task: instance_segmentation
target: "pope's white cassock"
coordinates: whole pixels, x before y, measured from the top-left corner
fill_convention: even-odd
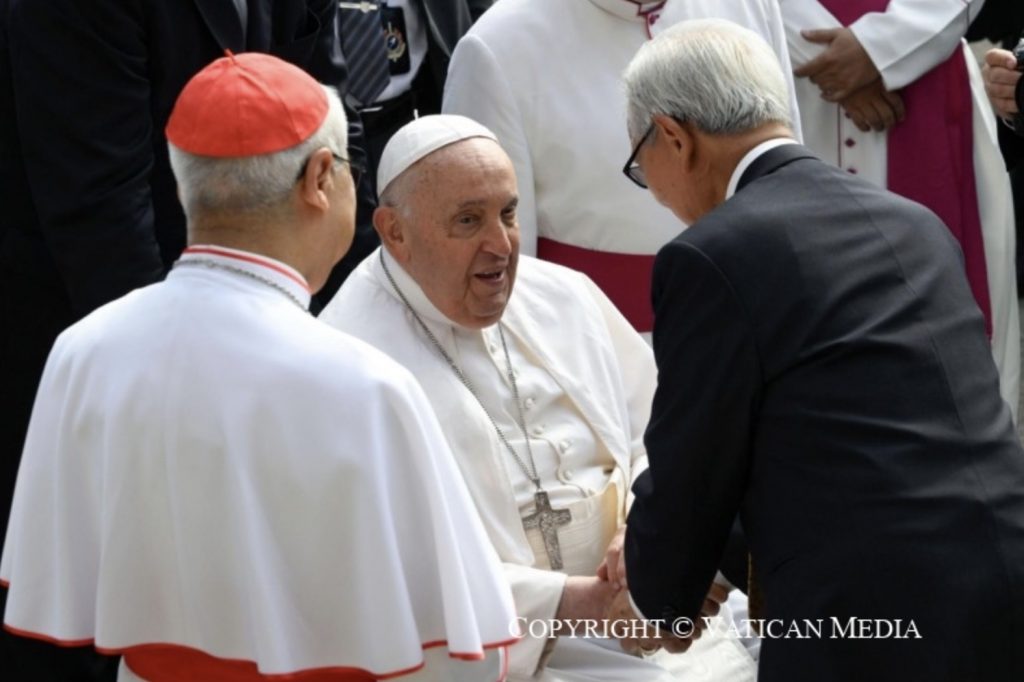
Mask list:
[[[620,171],[632,151],[626,130],[626,97],[620,76],[638,49],[655,33],[683,19],[719,17],[731,20],[762,35],[774,48],[787,75],[791,72],[778,0],[673,0],[641,3],[630,0],[502,0],[489,9],[459,43],[452,57],[444,95],[443,112],[467,115],[492,130],[514,163],[519,189],[518,215],[522,252],[586,272],[640,332],[651,331],[650,282],[654,254],[685,226],[645,190],[633,185]]]
[[[522,518],[534,509],[534,486],[504,447],[486,413],[429,340],[388,281],[385,266],[412,307],[465,374],[516,452],[526,452],[497,324],[478,331],[453,324],[429,300],[418,285],[385,250],[377,250],[356,269],[321,315],[321,319],[378,347],[412,370],[428,393],[491,540],[505,566],[521,623],[546,621],[555,617],[567,574],[593,576],[616,529],[623,523],[630,499],[629,486],[647,465],[643,438],[656,380],[652,351],[593,283],[581,274],[525,256],[519,258],[514,290],[501,320],[539,478],[554,508],[570,509],[572,524],[557,529],[565,572],[552,571],[539,531],[524,529]],[[660,654],[653,659],[677,672],[677,676],[652,663],[624,654],[616,641],[562,637],[527,636],[509,650],[513,678],[552,681],[694,680],[753,681],[754,664],[740,643],[724,635],[721,622],[681,658]]]
[[[966,61],[970,83],[973,124],[973,158],[976,193],[991,316],[992,350],[1000,375],[1001,393],[1017,418],[1020,374],[1020,336],[1014,272],[1015,244],[1013,208],[1009,182],[996,141],[995,121],[975,58],[962,40],[970,19],[981,10],[980,0],[892,0],[884,11],[868,12],[849,25],[880,73],[887,89],[900,91],[957,53]],[[889,188],[888,132],[861,132],[843,113],[838,105],[822,100],[819,88],[808,79],[797,79],[797,91],[806,144],[825,160]],[[802,39],[800,30],[837,28],[843,25],[819,0],[780,0],[793,64],[799,66],[813,59],[825,48]],[[940,134],[932,141],[937,145],[948,145],[950,141]]]
[[[319,669],[315,680],[365,680],[388,676],[411,680],[498,680],[515,615],[509,587],[428,401],[412,374],[377,350],[317,321],[303,309],[311,297],[300,274],[283,263],[250,253],[214,247],[191,247],[165,282],[141,289],[98,310],[60,335],[46,365],[22,459],[0,574],[10,586],[4,625],[17,634],[124,654],[120,680],[258,680],[261,676]],[[217,665],[235,666],[232,677]]]

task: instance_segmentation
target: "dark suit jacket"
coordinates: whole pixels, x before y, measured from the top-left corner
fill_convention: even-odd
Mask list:
[[[998,43],[1011,39],[1015,40],[1024,26],[1024,4],[1017,0],[985,0],[981,10],[969,27],[966,38],[969,42],[985,39]]]
[[[654,347],[660,379],[645,440],[651,468],[638,479],[625,542],[631,596],[647,618],[695,617],[711,581],[735,515],[739,510],[765,599],[763,617],[789,623],[823,619],[823,638],[766,640],[762,647],[759,681],[846,680],[1001,681],[1024,679],[1024,461],[1008,407],[1003,402],[981,315],[971,296],[956,241],[931,211],[831,167],[794,144],[767,152],[746,171],[737,194],[661,249],[654,264]],[[902,619],[904,636],[911,618],[923,639],[856,640],[846,635],[850,618]]]
[[[433,81],[439,91],[444,85],[451,56],[456,44],[478,18],[493,4],[494,0],[420,0],[421,6],[428,19],[428,51],[427,64],[431,72]]]
[[[30,266],[52,281],[58,277],[78,316],[135,288],[159,279],[184,246],[184,222],[169,165],[163,129],[178,93],[190,77],[228,49],[270,52],[303,67],[324,83],[338,84],[345,81],[344,65],[333,34],[335,3],[330,0],[249,0],[248,34],[243,42],[241,22],[232,0],[0,0],[0,82],[6,91],[0,110],[0,164],[5,182],[0,189],[0,226],[34,243],[38,261]]]

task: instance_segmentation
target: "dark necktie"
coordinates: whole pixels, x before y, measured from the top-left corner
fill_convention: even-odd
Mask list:
[[[390,78],[386,46],[384,38],[379,4],[371,2],[339,2],[339,15],[341,43],[348,69],[348,92],[364,106],[372,104],[389,83]]]

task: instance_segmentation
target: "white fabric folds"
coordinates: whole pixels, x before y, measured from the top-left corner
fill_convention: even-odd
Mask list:
[[[447,647],[450,662],[478,660],[510,643],[514,611],[508,585],[427,399],[410,373],[376,350],[315,320],[267,282],[217,268],[179,267],[162,283],[137,291],[101,309],[63,333],[51,354],[38,395],[17,484],[0,574],[11,585],[5,620],[8,629],[46,639],[95,643],[98,649],[118,651],[154,643],[191,647],[220,658],[255,662],[262,674],[284,674],[313,669],[352,668],[381,677],[423,668],[425,647]],[[202,257],[251,271],[286,288],[295,284],[260,258],[227,253]],[[421,679],[457,679],[459,675],[443,673]]]

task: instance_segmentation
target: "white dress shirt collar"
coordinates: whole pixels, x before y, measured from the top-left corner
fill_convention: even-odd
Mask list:
[[[795,139],[788,137],[780,137],[768,140],[759,144],[753,148],[744,155],[735,168],[730,179],[725,196],[725,200],[730,199],[736,192],[738,185],[743,174],[754,162],[764,154],[772,149],[789,144],[799,144]]]

